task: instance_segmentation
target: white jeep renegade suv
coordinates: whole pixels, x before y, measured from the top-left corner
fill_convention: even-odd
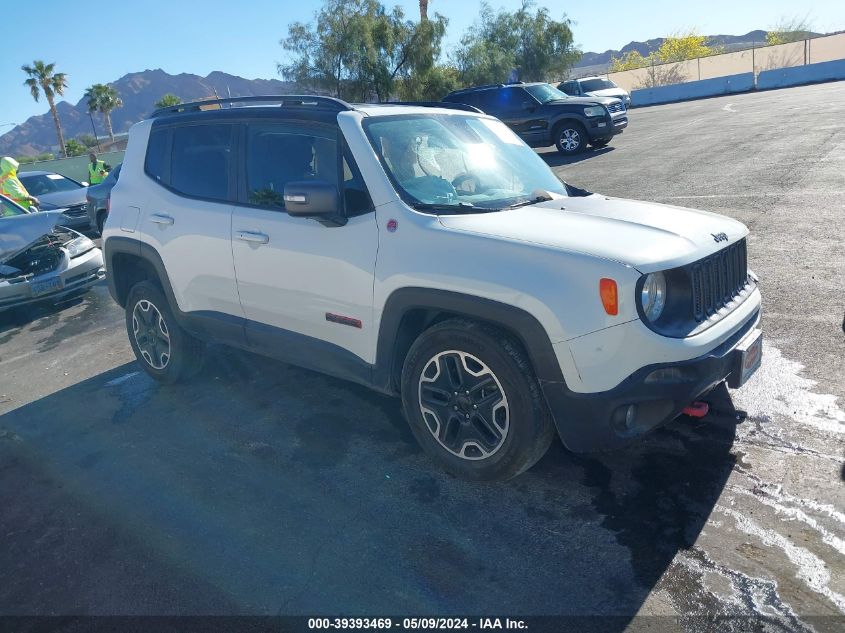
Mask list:
[[[556,431],[569,449],[581,452],[614,448],[678,416],[684,408],[723,381],[736,388],[758,367],[760,356],[760,294],[746,261],[746,226],[721,215],[591,194],[562,183],[542,160],[501,121],[459,104],[351,105],[328,97],[235,98],[176,106],[134,126],[104,232],[104,247],[111,295],[125,309],[129,339],[141,365],[153,377],[169,382],[187,378],[200,367],[204,341],[222,342],[350,380],[402,398],[406,417],[421,445],[450,471],[472,479],[505,479],[526,470],[544,454]]]

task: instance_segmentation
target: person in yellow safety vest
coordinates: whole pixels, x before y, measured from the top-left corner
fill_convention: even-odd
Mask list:
[[[28,210],[34,205],[36,206],[40,203],[37,198],[30,195],[22,183],[17,177],[17,171],[19,164],[15,159],[7,156],[0,159],[0,192],[13,201]]]
[[[91,185],[99,184],[105,179],[108,174],[108,170],[103,160],[98,160],[95,152],[90,152],[89,157],[90,161],[88,165],[88,172],[89,176],[88,180]]]

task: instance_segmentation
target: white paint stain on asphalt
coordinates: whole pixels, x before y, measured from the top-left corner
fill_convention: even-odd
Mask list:
[[[746,385],[733,393],[734,403],[745,409],[752,418],[756,416],[770,418],[774,415],[781,415],[829,434],[845,434],[845,411],[837,405],[837,396],[816,393],[811,390],[817,384],[812,380],[798,375],[805,368],[799,363],[785,358],[779,350],[771,345],[764,343],[763,362],[756,374]]]
[[[119,385],[131,379],[140,373],[136,371],[128,373],[109,381],[104,385],[107,387],[111,387]]]
[[[728,103],[722,108],[724,111],[731,112],[735,112],[737,111],[733,109],[733,103]]]
[[[719,505],[714,510],[733,518],[738,529],[752,536],[759,538],[766,546],[776,548],[782,551],[790,562],[797,567],[796,577],[802,581],[812,590],[827,598],[845,615],[845,596],[834,591],[828,586],[831,579],[830,574],[826,568],[824,561],[808,550],[793,543],[786,537],[770,529],[765,528],[736,510]]]
[[[771,496],[757,489],[753,493],[740,486],[732,485],[728,489],[735,494],[751,497],[768,507],[774,510],[777,515],[787,521],[798,521],[804,523],[818,533],[822,541],[834,549],[840,554],[845,555],[845,541],[832,533],[823,526],[817,520],[798,508],[790,507],[779,503]]]

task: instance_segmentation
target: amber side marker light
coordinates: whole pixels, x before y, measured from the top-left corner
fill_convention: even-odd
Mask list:
[[[607,314],[614,316],[618,315],[618,297],[617,284],[615,280],[607,278],[600,279],[599,290],[602,303]]]

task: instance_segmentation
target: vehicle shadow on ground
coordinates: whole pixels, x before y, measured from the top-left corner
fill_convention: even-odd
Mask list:
[[[609,153],[614,151],[614,147],[607,146],[598,149],[588,148],[582,152],[577,154],[568,156],[561,154],[554,148],[545,148],[537,150],[538,155],[552,168],[561,166],[574,164]]]
[[[34,513],[49,498],[51,516],[65,517],[62,535],[48,520],[21,531],[0,523],[10,543],[0,551],[0,568],[17,570],[0,588],[0,610],[4,613],[246,613],[267,614],[614,615],[621,631],[654,589],[679,551],[695,543],[734,465],[734,425],[682,419],[625,450],[598,456],[574,456],[557,443],[534,469],[508,483],[468,483],[446,475],[419,450],[395,400],[357,386],[246,353],[213,347],[201,376],[183,385],[158,385],[131,362],[0,416],[0,449],[13,453],[0,471],[0,495],[6,517]],[[24,479],[43,483],[44,497],[17,495],[14,482]],[[111,601],[100,602],[102,577],[109,578]],[[195,582],[196,590],[185,596],[184,583]],[[96,530],[96,548],[84,539]]]

